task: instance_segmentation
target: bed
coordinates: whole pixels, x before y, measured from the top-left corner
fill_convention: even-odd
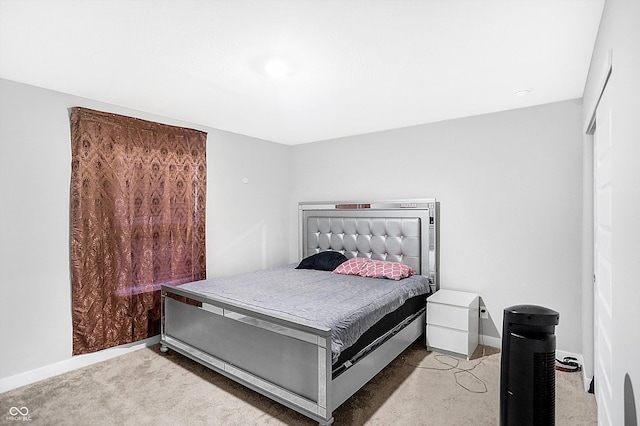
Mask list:
[[[162,285],[162,351],[174,350],[324,425],[333,423],[333,411],[338,407],[425,332],[425,298],[438,287],[437,206],[435,199],[362,203],[308,202],[299,204],[299,257],[303,262],[238,275],[194,282],[176,286]],[[405,271],[412,268],[417,274],[399,280],[370,278],[365,274],[354,275],[349,267],[373,264],[398,267]],[[308,260],[327,259],[335,254],[349,260],[339,260],[340,267],[334,271],[323,263],[319,266]]]

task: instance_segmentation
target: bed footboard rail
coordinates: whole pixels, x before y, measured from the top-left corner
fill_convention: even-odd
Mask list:
[[[162,325],[161,342],[164,348],[170,348],[218,372],[323,424],[331,424],[333,411],[331,361],[331,330],[327,328],[298,323],[279,317],[249,310],[239,306],[205,297],[180,288],[162,286]],[[180,298],[191,299],[195,304],[184,303]]]

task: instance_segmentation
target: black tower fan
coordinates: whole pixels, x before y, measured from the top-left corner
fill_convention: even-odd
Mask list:
[[[555,327],[559,322],[559,313],[543,307],[531,305],[518,305],[504,309],[501,366],[500,419],[500,426],[555,425],[555,358],[556,338],[554,332]]]

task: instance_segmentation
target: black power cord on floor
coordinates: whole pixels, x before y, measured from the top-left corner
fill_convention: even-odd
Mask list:
[[[556,364],[555,369],[559,371],[568,372],[578,372],[582,370],[582,366],[578,362],[576,358],[572,357],[564,357],[563,360],[556,359]]]

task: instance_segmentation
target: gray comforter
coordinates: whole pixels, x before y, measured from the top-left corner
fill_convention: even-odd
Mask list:
[[[369,328],[388,313],[395,310],[411,297],[429,293],[428,279],[420,274],[397,281],[385,279],[333,274],[327,271],[299,270],[293,264],[280,267],[232,276],[212,279],[183,284],[180,287],[223,302],[229,302],[256,311],[281,317],[299,323],[330,328],[332,339],[331,349],[334,363],[342,351],[352,345]]]

